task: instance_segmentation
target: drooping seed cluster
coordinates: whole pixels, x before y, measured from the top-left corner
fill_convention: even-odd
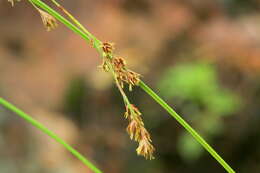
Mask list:
[[[130,139],[131,139],[139,143],[139,145],[137,149],[136,150],[138,155],[142,155],[143,156],[147,159],[154,159],[153,154],[155,150],[155,149],[151,143],[152,141],[149,132],[145,129],[143,119],[142,121],[141,113],[138,109],[137,107],[132,104],[130,104],[128,100],[125,103],[126,111],[124,115],[125,117],[129,122],[129,124],[126,129],[127,133],[130,135]],[[103,63],[102,66],[105,72],[111,71],[113,72],[117,82],[119,83],[118,87],[119,87],[120,92],[123,92],[124,85],[125,83],[129,85],[129,90],[131,91],[133,86],[138,86],[138,85],[140,81],[140,74],[134,72],[130,70],[126,67],[126,63],[124,59],[121,57],[117,57],[113,55],[114,46],[110,43],[106,42],[102,44],[102,49],[104,53]],[[120,94],[125,95],[125,92]]]
[[[141,117],[141,114],[137,107],[136,107],[132,104],[126,106],[125,118],[129,120],[129,124],[127,128],[127,132],[130,136],[131,139],[137,141],[139,144],[138,148],[136,150],[138,155],[142,155],[143,156],[147,159],[154,159],[153,152],[154,154],[155,149],[151,143],[152,141],[149,132],[145,129],[143,121]]]

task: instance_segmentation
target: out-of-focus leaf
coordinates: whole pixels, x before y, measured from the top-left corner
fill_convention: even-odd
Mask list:
[[[178,150],[180,154],[186,162],[187,161],[193,161],[199,158],[203,149],[198,142],[193,139],[189,134],[185,133],[180,137],[180,138],[178,142]]]
[[[159,87],[166,98],[170,99],[177,98],[186,101],[190,101],[196,104],[201,105],[209,111],[218,115],[223,115],[230,114],[235,111],[239,104],[239,100],[232,92],[222,88],[219,83],[215,69],[213,66],[206,63],[197,62],[197,63],[180,64],[175,67],[171,68],[167,71],[162,79],[159,83]]]
[[[216,75],[214,70],[210,65],[202,63],[195,63],[193,64],[180,64],[166,71],[165,75],[160,82],[160,88],[165,96],[165,97],[170,98],[176,96],[177,96],[184,99],[193,99],[202,98],[217,89],[216,87],[217,87]]]
[[[185,63],[179,64],[167,70],[161,81],[159,83],[159,87],[164,97],[170,100],[174,100],[174,102],[184,115],[188,115],[189,120],[202,132],[204,136],[210,138],[216,135],[220,135],[224,127],[223,122],[220,117],[226,115],[230,115],[239,109],[240,102],[239,98],[232,91],[222,87],[217,77],[217,72],[213,66],[204,62],[196,62],[194,63]],[[181,135],[178,144],[179,151],[182,157],[187,161],[195,161],[202,153],[202,149],[196,141],[192,137],[185,133]]]

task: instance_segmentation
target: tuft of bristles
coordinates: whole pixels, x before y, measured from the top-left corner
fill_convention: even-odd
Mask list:
[[[53,16],[42,10],[38,8],[36,8],[39,12],[43,23],[47,30],[48,31],[50,31],[58,27],[58,25],[57,21]]]

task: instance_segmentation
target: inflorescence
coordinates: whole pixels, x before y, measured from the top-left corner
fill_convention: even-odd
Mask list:
[[[149,132],[145,129],[144,123],[142,119],[141,114],[137,107],[130,103],[123,89],[125,84],[129,85],[129,90],[132,91],[133,87],[139,85],[141,75],[133,71],[129,70],[126,66],[126,62],[124,58],[115,56],[114,52],[113,52],[115,48],[113,43],[106,42],[100,43],[95,40],[91,39],[90,43],[94,48],[94,44],[99,44],[101,47],[97,48],[100,53],[101,50],[102,54],[103,62],[101,66],[105,72],[111,72],[114,78],[116,84],[123,98],[126,110],[124,116],[129,122],[129,124],[126,129],[127,133],[130,135],[130,139],[135,141],[140,144],[136,150],[138,155],[142,155],[147,159],[154,159],[153,152],[154,154],[155,149],[151,143],[152,141]],[[55,29],[58,25],[57,20],[53,16],[39,8],[30,0],[28,0],[36,9],[39,13],[41,17],[43,23],[47,30],[48,31]],[[64,12],[70,19],[73,22],[85,33],[92,38],[94,38],[68,11],[57,3],[55,0],[51,0],[54,4]],[[8,0],[13,6],[15,2],[21,0]]]
[[[127,132],[130,136],[130,139],[134,140],[140,144],[136,150],[138,155],[142,155],[147,159],[154,159],[153,152],[154,154],[155,149],[151,143],[152,141],[149,133],[144,126],[144,123],[141,116],[141,113],[137,107],[130,103],[126,95],[123,90],[124,84],[128,84],[130,92],[134,86],[138,86],[140,81],[140,74],[137,73],[130,70],[126,67],[126,63],[124,59],[125,58],[114,56],[113,49],[114,51],[114,46],[112,43],[104,42],[102,46],[103,52],[103,62],[102,66],[105,72],[112,72],[113,75],[118,88],[122,95],[124,100],[126,111],[124,117],[130,122],[127,128]]]

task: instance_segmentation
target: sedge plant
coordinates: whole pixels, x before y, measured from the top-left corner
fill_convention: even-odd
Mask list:
[[[201,144],[215,159],[229,173],[236,173],[228,164],[198,133],[159,96],[146,84],[141,79],[141,75],[127,68],[126,62],[123,57],[117,56],[114,52],[115,47],[113,43],[100,41],[85,28],[77,19],[55,0],[47,0],[55,5],[60,11],[60,13],[50,7],[41,0],[25,0],[28,2],[39,12],[43,23],[47,30],[48,31],[55,29],[58,25],[58,21],[65,25],[68,28],[83,38],[91,46],[96,49],[103,61],[101,66],[104,71],[110,73],[113,77],[115,84],[122,96],[125,107],[125,111],[124,116],[129,123],[126,129],[132,140],[138,142],[137,154],[143,156],[147,159],[154,159],[155,148],[152,143],[150,133],[146,130],[145,125],[142,119],[141,113],[135,105],[131,103],[124,91],[126,85],[131,92],[134,87],[140,87],[145,92],[174,118],[193,136],[195,140]],[[94,165],[78,152],[52,132],[45,127],[39,122],[33,119],[27,114],[23,112],[2,98],[0,98],[0,104],[12,111],[16,113],[24,119],[54,139],[61,144],[75,156],[79,159],[95,173],[100,173],[101,171],[97,168]],[[16,0],[8,0],[13,6]]]

